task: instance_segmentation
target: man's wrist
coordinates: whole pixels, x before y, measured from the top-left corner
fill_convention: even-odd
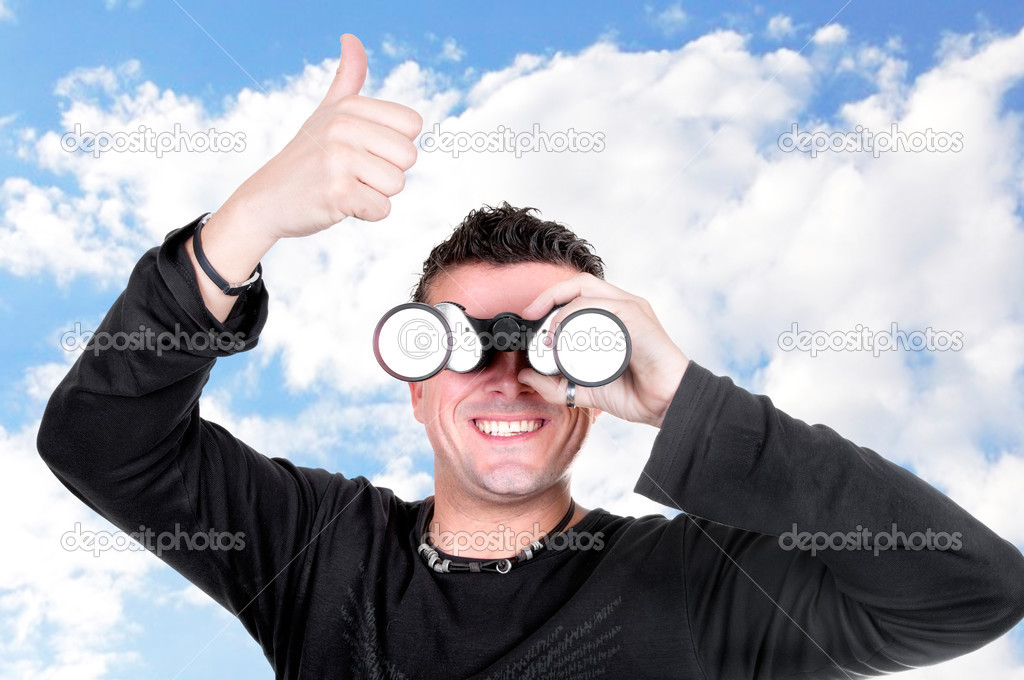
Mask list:
[[[243,281],[249,278],[263,257],[276,242],[275,238],[268,237],[262,230],[249,228],[243,219],[226,205],[211,216],[202,228],[202,239],[201,248],[210,264],[222,278],[228,281]],[[239,297],[224,293],[204,270],[197,257],[192,238],[187,238],[184,244],[192,262],[197,282],[205,305],[212,316],[223,323]]]
[[[681,366],[678,370],[666,371],[662,389],[658,391],[660,396],[658,400],[660,407],[655,412],[655,416],[648,422],[653,426],[660,429],[664,423],[664,419],[676,395],[688,368],[691,362],[690,359],[684,356]]]
[[[213,214],[207,212],[198,222],[193,232],[192,243],[192,252],[201,268],[210,280],[226,295],[236,296],[243,293],[260,278],[263,270],[258,263],[255,269],[245,281],[231,283],[219,274],[205,255],[202,245],[202,229],[204,225]]]

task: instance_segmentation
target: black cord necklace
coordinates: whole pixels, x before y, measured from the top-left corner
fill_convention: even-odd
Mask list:
[[[423,517],[419,529],[421,540],[418,550],[428,567],[439,573],[447,573],[464,571],[475,572],[494,572],[502,574],[508,573],[512,568],[531,559],[546,547],[551,539],[562,532],[569,523],[575,512],[575,501],[571,500],[569,509],[557,525],[540,540],[536,540],[512,558],[503,558],[486,561],[458,562],[448,558],[442,558],[438,550],[429,544],[428,525],[433,516],[434,500],[432,496],[424,501]]]

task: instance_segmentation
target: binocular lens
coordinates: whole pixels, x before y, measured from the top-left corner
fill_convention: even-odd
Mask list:
[[[543,375],[556,375],[559,371],[554,355],[554,348],[543,344],[546,337],[552,337],[553,330],[550,326],[558,310],[558,306],[545,317],[537,331],[530,339],[527,350],[530,363],[532,368]]]
[[[443,369],[448,363],[451,353],[450,327],[443,315],[433,307],[418,303],[407,303],[391,309],[379,322],[374,333],[374,352],[378,362],[387,373],[401,380],[413,382],[427,379]]]
[[[442,313],[446,320],[451,331],[450,343],[452,352],[446,366],[450,370],[460,373],[467,373],[479,368],[484,359],[484,351],[479,337],[461,308],[453,303],[443,302],[436,305],[436,309]]]
[[[575,384],[588,387],[595,387],[610,383],[619,377],[628,366],[631,350],[628,333],[620,320],[614,315],[602,309],[590,308],[571,313],[559,326],[555,334],[553,357],[559,371]]]

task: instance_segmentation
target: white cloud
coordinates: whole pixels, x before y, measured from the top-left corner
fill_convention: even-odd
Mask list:
[[[681,29],[685,24],[687,20],[687,15],[680,3],[675,3],[659,11],[655,11],[651,6],[646,7],[648,14],[653,13],[653,19],[655,24],[666,34],[670,35]]]
[[[8,0],[0,0],[0,21],[15,21],[15,16],[8,4]]]
[[[443,61],[460,62],[465,55],[465,51],[459,47],[455,39],[450,37],[444,39],[439,57]]]
[[[397,39],[391,34],[385,34],[381,42],[381,50],[386,56],[394,58],[404,58],[410,56],[411,52],[410,47]]]
[[[404,397],[376,403],[353,405],[342,405],[332,396],[326,395],[292,419],[239,413],[233,402],[231,389],[222,389],[206,391],[201,402],[203,417],[224,426],[237,437],[259,451],[269,456],[286,456],[301,464],[337,469],[344,468],[346,475],[353,473],[345,466],[345,458],[361,454],[375,458],[379,467],[375,470],[362,470],[355,473],[371,475],[401,458],[423,462],[429,459],[429,445],[424,438],[422,426],[413,418],[407,389],[395,390]]]
[[[467,103],[474,105],[484,101],[492,94],[511,82],[517,81],[525,75],[542,66],[544,58],[538,55],[526,54],[516,55],[512,65],[501,70],[487,72],[483,74],[466,95]]]
[[[0,221],[0,266],[17,275],[34,274],[48,269],[62,286],[77,276],[88,275],[102,280],[123,279],[137,259],[142,243],[138,235],[126,230],[123,220],[126,207],[121,197],[103,197],[95,192],[82,197],[67,195],[57,187],[40,187],[20,178],[7,178],[0,186],[0,205],[3,211]]]
[[[952,59],[962,59],[969,58],[977,49],[977,36],[973,33],[961,33],[945,32],[942,36],[936,54],[939,61],[946,61]]]
[[[769,37],[778,40],[785,38],[793,34],[795,29],[791,17],[783,14],[779,14],[771,17],[767,25],[767,33]]]
[[[66,362],[57,362],[29,367],[26,371],[25,380],[25,393],[30,399],[44,404],[67,373],[73,361],[72,356],[69,352]]]
[[[84,67],[77,68],[67,75],[59,79],[54,89],[54,94],[78,102],[84,101],[95,102],[95,95],[100,91],[109,97],[113,97],[125,89],[139,78],[141,74],[141,63],[134,59],[125,62],[115,68],[103,66],[90,68]]]
[[[908,65],[906,61],[896,56],[900,46],[887,45],[886,47],[867,46],[842,56],[837,62],[836,70],[856,73],[875,86],[876,91],[866,99],[844,105],[843,113],[850,117],[858,117],[851,111],[871,109],[878,113],[872,122],[876,125],[881,125],[883,120],[893,120],[903,116],[909,85],[906,80]]]
[[[605,414],[599,416],[573,466],[573,496],[581,506],[592,509],[600,506],[610,512],[624,516],[639,516],[664,513],[666,508],[632,492],[634,485],[640,477],[657,432],[653,428],[626,423]],[[669,508],[669,513],[673,515],[676,508]]]
[[[815,32],[812,38],[813,42],[818,45],[832,45],[844,43],[848,37],[848,32],[846,28],[836,22],[822,27]]]
[[[409,456],[400,456],[389,461],[385,470],[369,479],[373,484],[379,487],[390,489],[399,497],[405,499],[421,499],[433,494],[433,479],[430,474],[416,469],[414,461]]]

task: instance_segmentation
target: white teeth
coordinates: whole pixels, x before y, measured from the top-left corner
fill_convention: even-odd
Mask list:
[[[493,436],[507,437],[532,432],[540,428],[544,424],[542,420],[501,421],[485,420],[475,420],[474,423],[479,430],[484,433]]]

